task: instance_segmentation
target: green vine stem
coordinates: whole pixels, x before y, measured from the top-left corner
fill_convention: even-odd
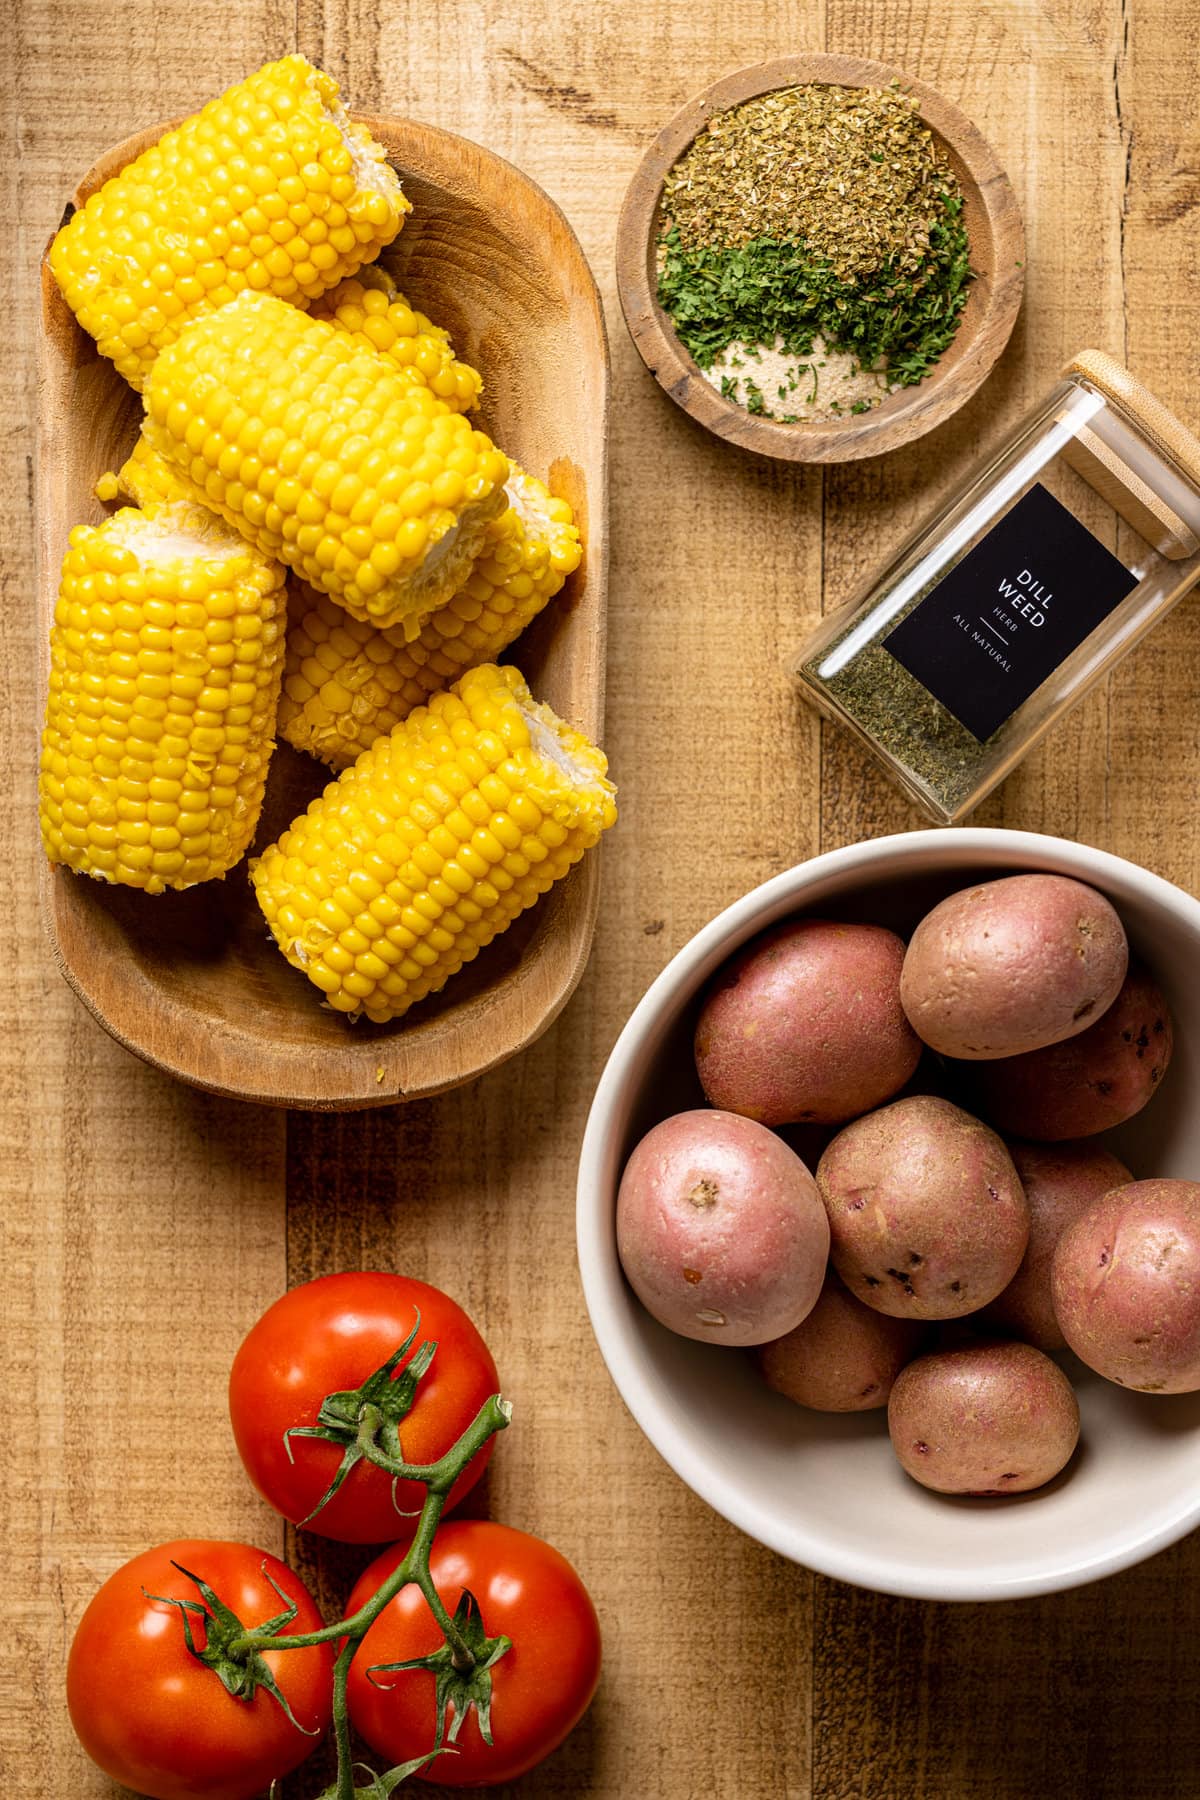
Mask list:
[[[350,1664],[358,1646],[358,1641],[350,1640],[340,1651],[335,1661],[333,1683],[333,1716],[337,1759],[336,1800],[354,1800],[354,1766],[350,1740],[350,1730],[347,1703],[347,1685]]]
[[[399,1591],[415,1582],[425,1598],[443,1634],[454,1670],[469,1678],[480,1659],[443,1604],[432,1579],[429,1560],[434,1536],[449,1494],[460,1474],[494,1434],[508,1426],[512,1405],[497,1395],[490,1397],[453,1446],[437,1462],[413,1465],[381,1449],[375,1435],[387,1420],[373,1405],[362,1406],[355,1443],[363,1458],[391,1475],[423,1483],[426,1493],[413,1540],[401,1563],[366,1603],[350,1617],[308,1633],[279,1635],[278,1630],[247,1630],[225,1643],[225,1655],[234,1662],[250,1663],[265,1650],[279,1651],[340,1642],[334,1669],[333,1716],[338,1768],[334,1800],[355,1800],[354,1772],[347,1705],[347,1684],[350,1665],[369,1628]],[[439,1705],[435,1742],[429,1754],[437,1754],[443,1743],[444,1713]],[[491,1661],[509,1647],[507,1640],[498,1640],[502,1648],[491,1648]],[[456,1709],[455,1727],[461,1720],[462,1707]]]

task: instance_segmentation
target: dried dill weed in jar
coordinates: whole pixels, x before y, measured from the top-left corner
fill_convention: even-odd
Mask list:
[[[802,651],[797,670],[811,699],[864,740],[921,808],[938,823],[957,823],[1004,778],[1024,755],[1200,578],[1200,441],[1114,358],[1088,349],[1069,362],[1059,383],[974,476],[911,538],[865,594],[828,618]]]
[[[813,83],[768,92],[715,115],[668,174],[662,191],[657,294],[678,335],[712,386],[750,411],[788,422],[837,419],[869,411],[897,388],[919,382],[955,336],[971,276],[959,185],[911,98],[900,89]]]

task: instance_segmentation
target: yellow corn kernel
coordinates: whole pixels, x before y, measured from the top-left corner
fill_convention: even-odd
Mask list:
[[[616,819],[615,795],[603,753],[533,698],[516,669],[489,664],[474,668],[364,752],[249,868],[259,904],[284,955],[312,981],[335,1010],[380,1022],[396,1019],[443,984],[572,867]]]
[[[478,404],[483,379],[475,369],[456,359],[448,333],[410,305],[383,268],[371,264],[319,297],[309,308],[310,316],[323,319],[350,334],[357,341],[389,357],[404,378],[416,386],[426,386],[453,411],[470,411]]]
[[[280,737],[341,771],[415,709],[473,665],[495,660],[558,591],[581,559],[580,539],[567,501],[552,497],[544,484],[511,463],[506,489],[509,509],[489,526],[485,548],[459,592],[428,618],[410,643],[399,630],[379,631],[352,618],[331,601],[301,583],[294,583],[289,608],[287,655],[278,726]]]
[[[213,516],[191,505],[173,505],[148,516],[125,507],[98,527],[79,526],[70,535],[51,637],[51,670],[39,776],[39,808],[43,843],[49,860],[89,875],[156,893],[224,875],[243,856],[256,828],[274,736],[276,707],[283,662],[285,593],[282,568],[267,561]]]
[[[112,177],[62,227],[50,248],[50,267],[71,309],[124,376],[139,390],[156,357],[193,316],[220,306],[245,289],[269,292],[302,306],[369,262],[396,236],[410,207],[382,148],[362,125],[352,123],[338,99],[338,83],[297,54],[269,64],[206,105]]]
[[[278,558],[356,617],[381,627],[402,626],[407,637],[415,637],[422,619],[456,591],[482,547],[488,522],[504,510],[508,461],[487,436],[425,389],[406,382],[386,358],[330,325],[270,296],[245,294],[227,306],[193,321],[158,358],[147,381],[145,433],[150,443],[191,486],[196,499],[210,505],[265,555]],[[452,502],[438,485],[446,471],[462,477],[462,494]]]

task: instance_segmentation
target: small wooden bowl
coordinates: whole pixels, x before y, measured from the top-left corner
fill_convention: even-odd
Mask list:
[[[1015,195],[990,146],[965,114],[930,87],[885,64],[835,53],[782,58],[742,69],[720,80],[682,109],[659,133],[636,171],[623,203],[617,234],[618,291],[627,326],[647,367],[674,402],[703,426],[731,442],[776,459],[803,462],[837,462],[879,454],[908,443],[944,421],[976,391],[1003,350],[1020,308],[1024,275],[1024,234]],[[960,182],[974,277],[954,340],[922,383],[897,390],[870,412],[841,420],[786,424],[747,412],[707,382],[657,300],[657,247],[661,226],[660,200],[665,177],[713,115],[766,92],[807,83],[884,87],[894,80],[911,94]]]
[[[171,1074],[213,1092],[274,1104],[325,1109],[351,1109],[434,1094],[468,1081],[522,1050],[554,1020],[582,975],[590,949],[600,888],[596,851],[446,987],[392,1026],[353,1025],[323,1005],[317,991],[271,942],[242,864],[223,880],[154,898],[43,864],[41,895],[58,964],[77,994],[119,1043]],[[518,460],[571,502],[584,535],[585,564],[514,648],[513,657],[539,697],[593,738],[602,732],[604,707],[607,477],[608,352],[599,295],[581,247],[563,215],[538,186],[502,159],[459,137],[413,121],[364,119],[401,174],[415,209],[384,261],[413,301],[452,332],[458,353],[483,370],[485,425]],[[138,398],[76,323],[43,261],[38,490],[40,705],[44,707],[50,626],[69,529],[105,516],[91,489],[102,471],[118,467],[134,442],[141,411]],[[274,754],[256,850],[270,842],[331,779],[324,767],[281,743]],[[72,200],[76,206],[170,127],[159,125],[112,147],[85,176]]]

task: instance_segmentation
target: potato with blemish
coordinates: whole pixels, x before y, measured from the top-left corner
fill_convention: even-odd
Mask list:
[[[1200,1388],[1200,1184],[1172,1178],[1129,1182],[1095,1201],[1060,1238],[1053,1260],[1052,1283],[1055,1312],[1069,1347],[1089,1366],[1114,1383],[1146,1393],[1182,1393]]]
[[[720,970],[703,1001],[695,1033],[695,1067],[711,1104],[770,1125],[802,1122],[839,1124],[882,1103],[903,1087],[918,1063],[921,1047],[901,1008],[899,981],[905,946],[895,934],[879,926],[801,918],[779,926],[753,941]]]
[[[995,1496],[1025,1492],[1045,1484],[1066,1466],[1079,1439],[1079,1409],[1071,1384],[1055,1363],[1041,1351],[1022,1343],[986,1342],[917,1358],[901,1372],[893,1387],[888,1408],[888,1427],[894,1451],[906,1472],[923,1486],[948,1494]]]
[[[921,1039],[942,1055],[968,1060],[1007,1057],[1042,1048],[1084,1031],[1108,1009],[1120,990],[1129,959],[1124,927],[1110,903],[1092,887],[1061,875],[1026,874],[985,882],[950,895],[920,921],[908,946],[901,975],[901,997],[906,1016]]]
[[[892,1317],[863,1306],[850,1294],[833,1269],[829,1271],[816,1305],[804,1320],[787,1334],[763,1346],[757,1354],[760,1368],[769,1386],[797,1405],[828,1412],[858,1412],[886,1406],[896,1376],[917,1352],[929,1329],[920,1322]]]
[[[808,1315],[820,1292],[829,1250],[829,1226],[811,1172],[780,1138],[752,1120],[722,1111],[697,1110],[674,1115],[653,1128],[636,1147],[624,1171],[617,1196],[617,1248],[627,1278],[646,1309],[666,1327],[689,1338],[731,1345],[755,1345],[783,1335]]]
[[[1029,1210],[1017,1172],[999,1136],[948,1100],[916,1095],[883,1108],[847,1126],[827,1148],[818,1166],[817,1181],[830,1223],[833,1264],[851,1292],[872,1309],[898,1317],[933,1319],[958,1317],[974,1311],[996,1297],[1010,1282],[1021,1263],[1029,1233]]]
[[[1084,1138],[1120,1124],[1140,1111],[1154,1095],[1170,1063],[1173,1045],[1172,1019],[1161,991],[1143,968],[1132,967],[1114,1003],[1097,1023],[1074,1038],[1019,1056],[972,1066],[972,1092],[980,1111],[1003,1132],[1045,1143]]]
[[[1064,1348],[1065,1340],[1055,1314],[1051,1289],[1051,1272],[1055,1247],[1066,1229],[1100,1196],[1133,1180],[1131,1172],[1114,1155],[1091,1141],[1047,1145],[1012,1140],[1007,1145],[1025,1192],[1031,1216],[1030,1236],[1022,1264],[1005,1291],[985,1309],[984,1323],[1011,1333],[1045,1351]]]

